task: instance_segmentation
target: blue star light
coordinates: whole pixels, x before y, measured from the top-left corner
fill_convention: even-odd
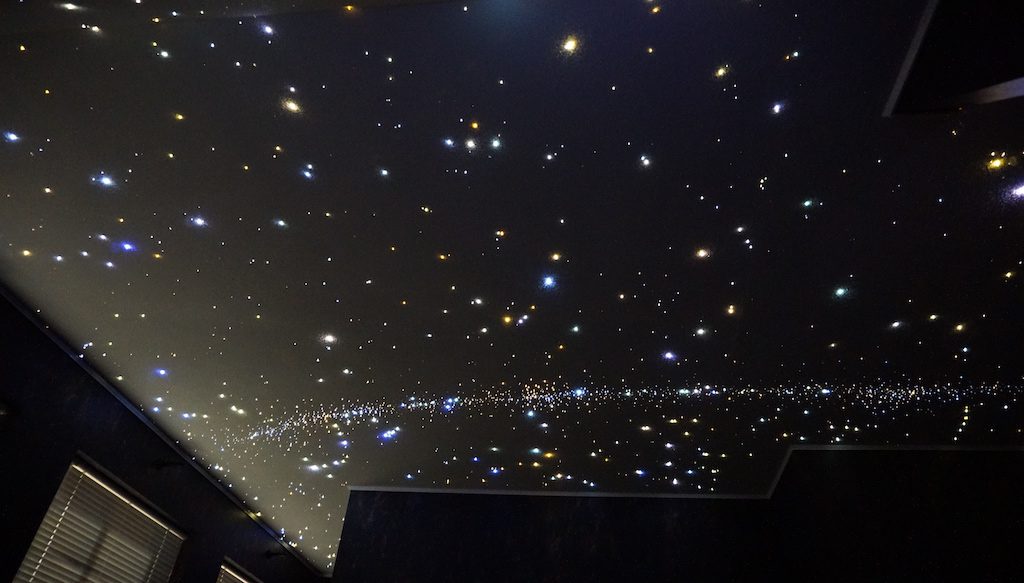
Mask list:
[[[116,184],[115,180],[104,172],[101,172],[97,175],[92,177],[91,181],[100,185],[107,188],[111,188]]]

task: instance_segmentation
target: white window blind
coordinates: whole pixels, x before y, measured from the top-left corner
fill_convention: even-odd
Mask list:
[[[239,571],[234,569],[227,565],[222,565],[220,571],[217,581],[217,583],[260,583],[257,580],[243,575]]]
[[[184,537],[83,467],[72,465],[65,477],[38,530],[14,582],[57,583],[73,582],[90,583],[155,583],[168,581]]]

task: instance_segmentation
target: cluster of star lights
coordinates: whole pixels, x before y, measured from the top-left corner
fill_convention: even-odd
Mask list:
[[[335,561],[346,485],[604,493],[763,494],[789,445],[1020,445],[1024,440],[1021,405],[1024,232],[1024,143],[1011,122],[1023,115],[1021,102],[921,118],[883,118],[880,111],[917,20],[915,6],[715,4],[623,0],[594,11],[588,1],[547,2],[520,9],[498,0],[383,10],[343,6],[327,11],[225,16],[144,0],[118,8],[86,0],[11,8],[9,30],[25,31],[1,48],[5,96],[0,102],[0,277],[104,374],[302,553],[328,569]]]

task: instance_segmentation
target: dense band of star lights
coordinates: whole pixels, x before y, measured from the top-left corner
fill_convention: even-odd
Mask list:
[[[72,3],[20,3],[0,20],[0,279],[291,544],[326,569],[333,564],[345,511],[345,486],[668,495],[764,493],[790,445],[1022,445],[1024,202],[1024,141],[1011,120],[1022,119],[1020,99],[945,115],[883,118],[882,111],[924,3],[606,2],[503,2],[296,11],[289,2],[255,15],[229,1],[214,14],[157,0],[111,5],[85,0]]]

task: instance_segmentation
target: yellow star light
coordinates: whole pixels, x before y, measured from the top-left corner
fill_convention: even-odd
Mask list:
[[[568,54],[572,54],[576,52],[579,46],[579,42],[577,38],[572,35],[568,35],[563,41],[561,47],[563,52]]]

